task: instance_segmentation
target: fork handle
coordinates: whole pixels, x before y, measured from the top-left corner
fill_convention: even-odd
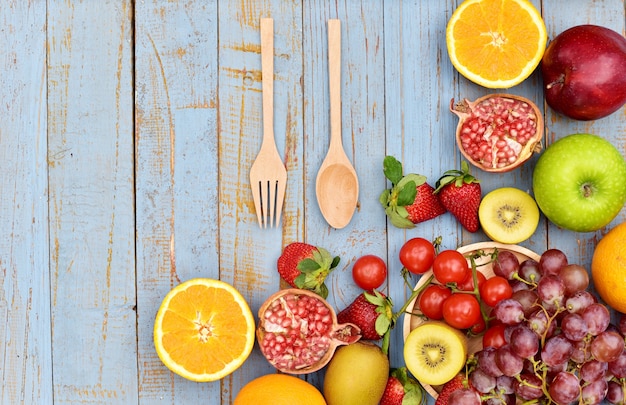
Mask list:
[[[269,146],[274,143],[273,107],[274,53],[274,23],[272,18],[262,18],[260,22],[261,36],[261,52],[262,74],[262,93],[263,133],[263,142],[262,147]]]

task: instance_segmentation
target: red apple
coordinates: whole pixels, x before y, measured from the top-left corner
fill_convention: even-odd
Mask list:
[[[620,34],[608,28],[594,25],[580,25],[565,30],[551,41],[546,50],[542,59],[541,68],[545,90],[545,98],[550,107],[561,114],[577,120],[592,120],[604,117],[616,111],[626,103],[626,39]]]

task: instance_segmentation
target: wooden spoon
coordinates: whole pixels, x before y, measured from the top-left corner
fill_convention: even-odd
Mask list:
[[[330,145],[326,156],[319,170],[316,181],[316,192],[319,207],[328,224],[337,229],[345,227],[350,221],[356,208],[359,191],[359,187],[357,175],[342,146],[341,121],[341,85],[340,81],[341,67],[341,28],[339,19],[328,20],[329,77],[330,109]]]

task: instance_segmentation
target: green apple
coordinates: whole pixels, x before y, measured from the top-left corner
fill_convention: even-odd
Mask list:
[[[620,152],[608,141],[596,135],[588,134],[572,134],[558,140],[546,148],[538,160],[533,173],[533,190],[535,199],[541,211],[552,222],[562,228],[578,232],[589,232],[597,230],[611,222],[618,214],[626,202],[626,161]]]

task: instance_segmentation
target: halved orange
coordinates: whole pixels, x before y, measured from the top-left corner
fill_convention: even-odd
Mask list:
[[[615,310],[622,313],[626,313],[626,293],[623,287],[626,283],[626,222],[622,222],[614,227],[600,239],[594,251],[591,266],[591,274],[596,291],[606,304]]]
[[[465,77],[475,83],[488,88],[510,88],[522,82],[534,71],[540,62],[546,48],[547,34],[545,24],[538,10],[527,0],[465,0],[453,13],[448,23],[446,31],[446,39],[449,56],[454,67]]]
[[[166,295],[157,313],[154,328],[154,340],[156,352],[161,360],[170,370],[187,379],[202,382],[218,380],[233,372],[242,365],[249,355],[253,347],[255,339],[255,323],[251,310],[242,295],[231,285],[220,280],[205,278],[196,278],[179,284]]]

